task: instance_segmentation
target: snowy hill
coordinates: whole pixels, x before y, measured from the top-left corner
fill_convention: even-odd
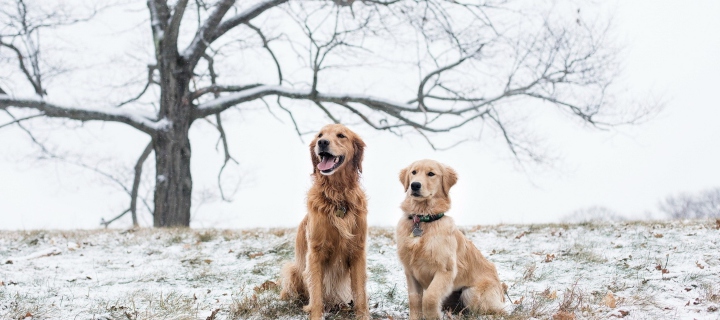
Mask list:
[[[297,303],[278,301],[278,270],[293,254],[294,230],[164,230],[143,229],[137,230],[49,231],[0,231],[0,319],[231,319],[306,318]],[[506,225],[463,228],[467,235],[491,262],[497,265],[501,280],[509,285],[508,319],[609,319],[720,319],[720,221],[685,221],[563,225]],[[408,313],[405,280],[396,254],[393,229],[371,227],[368,248],[368,287],[372,317],[380,319],[405,319]],[[352,315],[342,310],[326,316],[333,319],[347,318]],[[455,319],[467,318],[463,315],[450,315]]]

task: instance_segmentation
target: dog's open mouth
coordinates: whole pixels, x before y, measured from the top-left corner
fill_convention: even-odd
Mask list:
[[[344,160],[344,156],[335,156],[327,152],[322,152],[317,155],[321,160],[317,167],[323,174],[327,174],[332,173],[336,169],[342,164]]]

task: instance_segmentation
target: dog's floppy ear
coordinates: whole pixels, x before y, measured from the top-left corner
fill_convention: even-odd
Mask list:
[[[457,177],[455,170],[447,166],[443,166],[442,187],[443,191],[447,197],[448,195],[449,197],[449,192],[450,188],[456,184],[458,178]]]
[[[309,146],[311,159],[313,167],[313,174],[316,172],[318,164],[320,163],[320,161],[315,153],[315,148],[317,140],[318,139],[313,139],[310,144]]]
[[[407,172],[408,174],[408,168],[406,167],[401,170],[399,174],[399,179],[401,183],[402,183],[404,187],[404,191],[408,191],[407,190],[409,186],[409,178]]]
[[[354,152],[353,157],[353,161],[352,161],[355,168],[356,169],[361,173],[362,173],[362,160],[363,162],[365,143],[358,137],[354,137],[353,142],[353,146]]]

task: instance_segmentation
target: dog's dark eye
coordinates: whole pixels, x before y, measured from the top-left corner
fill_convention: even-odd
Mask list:
[[[426,175],[430,176],[434,176],[436,175],[432,172],[430,172]]]
[[[411,173],[414,175],[417,173],[414,169]]]
[[[347,137],[343,134],[341,133],[336,136],[339,138],[345,138]]]
[[[318,138],[322,137],[323,135],[321,132],[318,136]]]

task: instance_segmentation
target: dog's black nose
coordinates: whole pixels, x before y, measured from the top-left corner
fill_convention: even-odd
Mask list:
[[[325,148],[329,146],[329,140],[323,139],[322,139],[318,141],[318,146],[321,148]]]
[[[421,183],[419,182],[415,182],[411,183],[411,188],[413,191],[417,191],[421,189]]]

